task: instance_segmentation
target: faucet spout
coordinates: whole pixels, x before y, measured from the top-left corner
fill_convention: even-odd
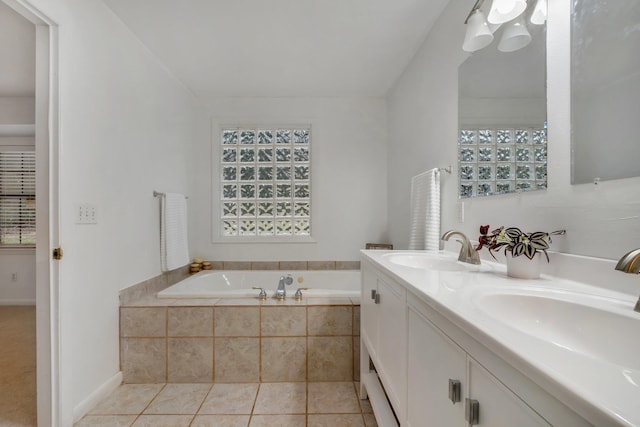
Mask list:
[[[289,285],[293,282],[293,278],[290,275],[285,276],[281,276],[279,280],[278,287],[275,295],[278,300],[284,300],[286,296],[286,292],[285,285]]]
[[[449,230],[442,235],[441,240],[448,241],[450,237],[456,235],[460,236],[461,240],[458,240],[462,245],[459,255],[458,260],[462,262],[467,263],[478,265],[481,262],[478,253],[473,246],[470,241],[465,234],[459,231],[453,230]]]
[[[640,247],[627,253],[621,257],[617,264],[615,268],[616,270],[626,272],[624,273],[636,274],[640,274]],[[633,310],[640,313],[640,296]]]

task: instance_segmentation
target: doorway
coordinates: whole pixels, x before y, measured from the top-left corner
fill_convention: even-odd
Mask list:
[[[58,177],[58,83],[57,24],[25,0],[0,0],[5,5],[30,22],[35,25],[35,127],[35,156],[36,174],[35,178],[36,208],[35,216],[36,228],[35,261],[35,318],[37,414],[37,425],[56,427],[60,426],[59,395],[59,359],[58,300],[59,267],[58,262],[52,259],[51,251],[59,242],[58,229],[59,196]]]

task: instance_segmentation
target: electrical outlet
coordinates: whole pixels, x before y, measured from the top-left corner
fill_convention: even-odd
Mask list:
[[[76,224],[97,224],[97,206],[90,204],[86,203],[78,205],[77,210],[77,215]]]

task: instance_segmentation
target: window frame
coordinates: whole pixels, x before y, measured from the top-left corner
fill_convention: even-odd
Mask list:
[[[312,175],[314,167],[314,159],[312,145],[313,131],[311,122],[293,123],[272,122],[266,123],[257,123],[249,121],[227,123],[212,123],[211,193],[211,220],[212,224],[211,239],[212,243],[317,243],[314,235],[315,229],[314,200],[314,188]],[[245,236],[241,235],[231,236],[223,236],[222,195],[222,143],[221,139],[223,130],[235,128],[241,130],[278,129],[309,130],[309,186],[310,190],[309,205],[309,219],[310,235],[255,235]],[[276,195],[271,199],[266,199],[276,201]]]
[[[34,152],[34,161],[36,161],[35,156],[35,139],[27,137],[7,137],[5,138],[0,138],[0,153],[13,152]],[[19,254],[35,252],[36,242],[32,243],[7,244],[0,243],[0,252],[7,254]],[[34,203],[37,204],[37,193],[34,187]],[[34,184],[37,177],[37,171],[34,167]],[[36,228],[36,234],[37,232],[37,224],[35,224]],[[36,213],[34,209],[34,216]]]

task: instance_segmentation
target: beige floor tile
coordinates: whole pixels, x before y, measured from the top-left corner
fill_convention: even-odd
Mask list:
[[[116,389],[112,394],[96,406],[90,413],[90,415],[137,415],[143,412],[146,407],[152,400],[162,389],[165,384],[123,384]]]
[[[141,415],[131,427],[188,427],[194,417],[193,415]]]
[[[250,419],[250,415],[197,415],[192,422],[190,427],[247,427]]]
[[[308,416],[308,427],[338,427],[336,426],[345,427],[365,427],[363,418],[361,414],[322,414],[316,415],[312,414]]]
[[[306,414],[306,383],[301,382],[299,383],[261,383],[253,413],[256,414]]]
[[[361,411],[366,414],[372,414],[373,412],[373,410],[370,401],[367,399],[359,399],[359,402],[361,407]]]
[[[320,382],[318,383],[308,383],[308,411],[310,414],[315,413],[329,413],[333,414],[356,413],[361,413],[360,407],[353,382]]]
[[[203,414],[251,414],[255,402],[259,384],[255,383],[243,384],[226,384],[218,383],[213,386],[198,413]]]
[[[211,384],[167,384],[163,390],[156,396],[149,406],[144,412],[144,414],[195,414],[211,388]]]
[[[136,419],[138,415],[88,415],[73,426],[76,427],[130,427]]]
[[[274,337],[272,338],[262,338],[261,353],[261,380],[265,382],[279,382],[306,381],[307,353],[306,348],[307,346],[306,337]]]
[[[306,415],[253,415],[249,427],[306,427]]]

